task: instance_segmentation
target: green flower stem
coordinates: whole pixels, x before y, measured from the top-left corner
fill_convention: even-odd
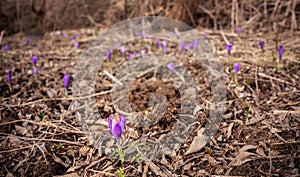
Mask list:
[[[279,58],[276,63],[276,71],[279,71]]]
[[[234,77],[234,83],[236,83],[237,85],[238,81],[237,74],[235,72]]]
[[[250,107],[249,103],[246,103],[246,108],[245,106],[246,113],[245,111],[246,122],[248,122],[249,115]]]
[[[177,71],[176,70],[174,71],[177,76],[179,76],[182,81],[185,82],[185,80],[183,76],[184,75],[182,75]]]

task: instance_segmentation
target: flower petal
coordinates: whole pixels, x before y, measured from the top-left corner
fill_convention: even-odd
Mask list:
[[[123,132],[126,122],[125,116],[122,114],[121,113],[120,118],[118,124],[119,124]]]
[[[121,137],[122,131],[122,129],[120,125],[118,124],[116,124],[113,129],[113,132],[112,132],[115,137],[117,138]]]

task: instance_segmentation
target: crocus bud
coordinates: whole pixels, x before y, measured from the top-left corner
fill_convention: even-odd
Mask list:
[[[185,43],[184,42],[180,44],[180,50],[182,53],[185,49]]]
[[[192,41],[192,45],[193,47],[191,48],[195,48],[194,49],[198,47],[199,43],[199,39],[195,39],[197,40]]]
[[[237,28],[237,33],[239,37],[241,33],[241,28]]]
[[[107,52],[107,56],[106,54],[108,60],[111,61],[112,56],[111,58],[111,52],[110,48],[108,48]]]
[[[8,71],[7,74],[7,79],[10,86],[12,86],[12,75],[11,71]]]
[[[30,36],[29,38],[28,36],[26,39],[26,45],[29,45],[31,40]]]
[[[164,47],[164,53],[166,54],[168,52],[168,48],[166,47]]]
[[[167,64],[167,68],[172,71],[175,72],[176,72],[174,64],[171,62]]]
[[[9,49],[8,45],[4,45],[3,47],[2,45],[2,52],[5,52],[9,50]]]
[[[36,55],[32,56],[31,60],[32,60],[33,65],[36,65],[38,61],[38,56],[34,56]]]
[[[130,53],[129,52],[127,58],[129,61],[131,57]]]
[[[79,46],[79,42],[74,42],[74,48],[78,49]]]
[[[281,44],[278,51],[279,59],[279,61],[281,61],[284,50],[284,48]]]
[[[145,55],[146,51],[147,50],[141,50],[141,54],[142,56]]]
[[[64,77],[64,86],[66,90],[68,90],[70,82],[70,75],[69,74],[65,74]]]
[[[231,52],[233,45],[229,43],[230,44],[226,44],[226,48],[229,56],[231,55]]]
[[[162,42],[164,48],[166,48],[168,43],[168,41],[164,40]]]
[[[160,39],[158,38],[156,38],[155,43],[156,43],[156,47],[159,48],[160,48]]]
[[[136,58],[138,54],[136,51],[133,53],[134,58]]]
[[[120,48],[121,53],[124,54],[126,49],[124,48],[126,47],[122,46]]]
[[[234,63],[233,69],[236,74],[239,72],[240,68],[240,63]]]
[[[265,43],[262,39],[259,43],[261,50],[264,51],[264,45]]]

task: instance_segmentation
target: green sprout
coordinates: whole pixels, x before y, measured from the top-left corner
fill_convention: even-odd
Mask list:
[[[245,110],[246,111],[245,114],[246,118],[246,122],[248,122],[249,114],[250,108],[250,104],[248,103],[246,103]]]
[[[63,144],[61,143],[60,142],[57,146],[57,149],[64,149],[65,148]]]
[[[117,172],[118,177],[125,177],[125,172],[123,171],[125,171],[123,167],[119,167],[121,168],[117,169],[116,174]]]

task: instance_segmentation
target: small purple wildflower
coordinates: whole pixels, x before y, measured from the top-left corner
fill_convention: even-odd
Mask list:
[[[129,61],[131,57],[130,53],[129,52],[127,58]]]
[[[31,59],[34,66],[35,65],[36,65],[38,61],[38,56],[34,55],[34,57],[33,55]]]
[[[206,32],[204,32],[204,37],[207,38],[208,37],[208,33]]]
[[[35,66],[33,69],[34,76],[36,77],[38,73],[38,70]]]
[[[74,42],[74,48],[78,49],[79,46],[79,42]]]
[[[164,40],[162,42],[164,48],[166,48],[168,43],[168,41]]]
[[[142,50],[140,51],[142,56],[145,55],[146,51],[147,50]]]
[[[284,53],[284,48],[281,44],[279,47],[278,53],[279,57],[279,61],[281,61],[283,53]]]
[[[192,41],[192,48],[194,48],[194,49],[198,47],[199,43],[199,39],[195,39],[197,40]]]
[[[229,56],[231,55],[231,52],[233,45],[229,43],[230,44],[226,44],[226,48]]]
[[[11,71],[8,71],[7,74],[7,79],[10,86],[12,86],[12,75]]]
[[[26,39],[26,45],[29,45],[31,40],[30,36],[29,38],[28,36]]]
[[[185,49],[185,43],[184,42],[180,44],[180,50],[182,53]]]
[[[134,58],[136,58],[138,54],[139,53],[135,51],[133,54]]]
[[[160,48],[160,39],[158,38],[156,38],[155,43],[156,43],[156,47],[159,48]]]
[[[61,35],[62,38],[66,38],[66,34],[64,33],[62,34]]]
[[[112,57],[111,56],[111,52],[110,48],[108,48],[106,56],[109,61],[111,61]]]
[[[261,50],[264,51],[264,45],[265,43],[262,39],[259,43]]]
[[[120,141],[120,138],[124,129],[125,129],[126,121],[125,116],[122,114],[119,116],[117,113],[113,115],[108,118],[108,125],[110,129],[110,131],[116,139],[119,145]]]
[[[168,48],[166,47],[164,47],[164,53],[166,54],[168,52]]]
[[[172,71],[175,72],[176,72],[174,64],[171,62],[167,64],[167,68]]]
[[[126,49],[125,46],[121,46],[120,49],[121,53],[124,54]]]
[[[234,63],[233,65],[233,69],[236,74],[239,72],[240,68],[240,63]]]
[[[191,50],[193,49],[193,42],[192,42],[188,44],[188,49]]]
[[[75,39],[77,35],[75,33],[73,36],[69,37],[69,41],[71,41]]]
[[[9,49],[8,45],[4,45],[3,47],[2,45],[2,52],[5,52],[9,50]]]
[[[237,33],[239,37],[241,33],[241,28],[237,28]]]
[[[69,74],[65,74],[64,77],[64,86],[66,90],[68,90],[70,83],[70,75]]]

